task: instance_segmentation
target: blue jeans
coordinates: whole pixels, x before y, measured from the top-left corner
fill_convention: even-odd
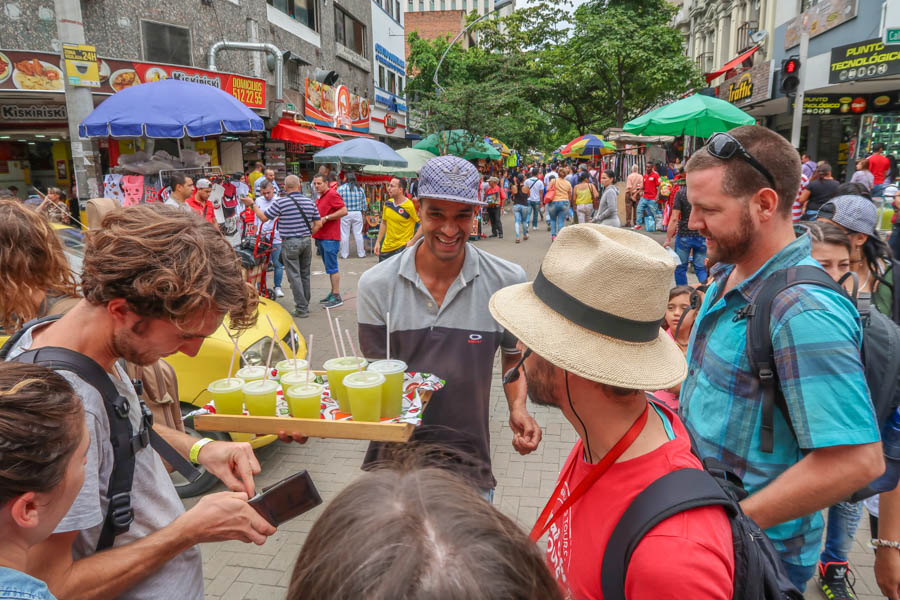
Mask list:
[[[552,236],[555,237],[565,224],[565,218],[569,211],[569,202],[566,200],[551,202],[548,206],[548,211],[550,222]]]
[[[675,269],[675,281],[676,285],[687,285],[687,267],[691,254],[695,272],[701,284],[706,283],[707,277],[707,273],[704,260],[705,261],[707,250],[706,241],[704,237],[696,236],[676,236],[674,246],[674,250],[679,257],[681,262]]]
[[[873,186],[870,192],[873,198],[878,197],[883,197],[883,193],[885,188],[890,184],[887,180],[881,184],[873,185]]]
[[[522,230],[527,237],[528,231],[528,223],[531,207],[526,205],[514,205],[513,209],[515,221],[515,234],[517,240],[520,236],[520,230]]]
[[[279,288],[282,284],[284,272],[284,266],[281,262],[280,258],[282,250],[282,243],[277,243],[273,245],[270,259],[273,263],[274,277],[274,287]]]
[[[816,565],[803,566],[795,565],[786,562],[782,560],[782,565],[788,578],[798,589],[801,593],[805,591],[807,582],[814,576],[816,569]]]
[[[828,508],[827,524],[824,547],[819,560],[824,564],[831,562],[846,562],[862,515],[862,503],[841,502]]]
[[[645,197],[642,197],[638,204],[635,219],[637,225],[642,225],[646,228],[644,217],[645,213],[653,217],[654,223],[656,228],[659,229],[661,225],[657,208],[657,201],[654,199],[649,199]]]
[[[338,252],[340,248],[340,240],[332,240],[316,239],[316,245],[322,257],[325,268],[327,274],[333,274],[338,272]]]
[[[537,228],[539,217],[542,207],[541,201],[535,202],[529,201],[530,208],[531,214],[532,228],[535,229]]]

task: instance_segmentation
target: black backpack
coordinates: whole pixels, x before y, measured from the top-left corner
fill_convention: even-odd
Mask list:
[[[739,478],[714,458],[702,459],[704,470],[685,468],[664,475],[645,488],[632,502],[621,517],[607,543],[602,564],[601,581],[604,600],[625,600],[625,579],[631,557],[644,535],[664,520],[680,512],[703,506],[723,506],[731,527],[734,555],[734,583],[733,600],[802,600],[803,596],[789,580],[778,555],[769,538],[752,519],[743,513],[739,503],[747,494]],[[696,453],[692,438],[692,450]]]
[[[760,383],[762,394],[761,451],[769,453],[774,451],[773,431],[775,406],[779,409],[792,433],[794,432],[785,401],[778,384],[770,328],[771,306],[773,301],[781,292],[795,285],[811,284],[829,288],[852,300],[849,294],[822,269],[814,266],[800,265],[779,270],[768,277],[757,293],[735,318],[747,318],[747,351],[751,367]],[[860,313],[863,329],[862,360],[877,422],[880,427],[889,419],[900,402],[900,326],[871,306]],[[885,490],[876,490],[868,486],[852,494],[850,501],[858,501]]]
[[[143,386],[139,380],[134,381],[142,413],[141,429],[134,435],[129,417],[129,400],[120,394],[104,369],[91,358],[68,349],[56,347],[44,347],[34,350],[29,350],[9,360],[16,362],[41,365],[56,371],[70,371],[96,389],[102,395],[110,427],[110,442],[112,446],[114,459],[107,490],[108,507],[97,545],[98,552],[112,546],[117,536],[127,532],[134,518],[130,495],[134,474],[136,453],[149,444],[166,461],[190,481],[195,481],[202,474],[152,429],[153,415],[140,398],[143,392]],[[11,350],[26,331],[35,326],[59,319],[61,315],[53,315],[30,321],[6,341],[0,349],[0,361],[5,361]]]

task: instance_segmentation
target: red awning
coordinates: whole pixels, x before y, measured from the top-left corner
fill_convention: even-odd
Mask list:
[[[714,79],[723,74],[737,67],[758,50],[760,46],[756,46],[728,62],[722,67],[714,72],[708,73],[705,76],[707,83],[709,83]]]
[[[271,135],[272,138],[308,145],[325,148],[341,142],[340,138],[328,135],[307,127],[302,127],[289,119],[282,118],[272,130]]]
[[[350,130],[327,127],[327,126],[316,125],[315,127],[318,131],[323,132],[336,134],[340,135],[360,137],[369,138],[373,138],[373,136],[365,133]]]

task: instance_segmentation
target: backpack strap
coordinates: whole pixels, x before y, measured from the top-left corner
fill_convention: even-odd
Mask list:
[[[693,508],[722,505],[731,519],[739,513],[738,505],[722,488],[711,475],[701,469],[685,468],[664,475],[645,488],[631,503],[619,520],[608,541],[604,553],[601,571],[601,583],[604,600],[625,600],[625,580],[630,559],[640,541],[652,528],[671,516]]]
[[[767,278],[750,302],[735,315],[734,320],[744,318],[748,319],[747,334],[747,352],[751,369],[759,381],[762,394],[760,447],[763,452],[770,453],[774,452],[774,410],[776,405],[781,412],[795,439],[796,435],[785,400],[778,383],[770,326],[772,304],[775,298],[788,288],[798,285],[816,285],[831,289],[847,297],[846,291],[840,286],[821,268],[809,265],[798,265],[789,268],[778,270]]]
[[[36,326],[51,322],[59,319],[61,315],[49,315],[31,320],[27,322],[7,339],[0,348],[0,361],[5,361],[12,350],[27,331]]]

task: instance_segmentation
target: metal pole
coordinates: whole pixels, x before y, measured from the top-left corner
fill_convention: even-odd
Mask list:
[[[805,90],[805,85],[806,73],[809,68],[807,64],[809,40],[809,30],[807,21],[808,17],[804,17],[804,21],[802,25],[799,54],[800,67],[799,81],[798,86],[794,100],[794,106],[792,127],[791,142],[795,149],[800,150],[800,142],[801,128]]]
[[[93,111],[92,87],[71,86],[66,79],[65,95],[77,196],[79,201],[101,196],[101,188],[100,182],[101,172],[95,143],[89,139],[80,137],[78,130],[79,123]],[[57,24],[57,33],[60,43],[85,44],[85,39],[80,2],[68,0],[54,0],[54,5]]]
[[[441,91],[442,89],[438,82],[438,74],[441,66],[446,56],[455,43],[473,26],[488,17],[495,9],[486,13],[468,25],[458,33],[448,45],[441,57],[435,69],[433,80],[433,82],[437,92]]]

